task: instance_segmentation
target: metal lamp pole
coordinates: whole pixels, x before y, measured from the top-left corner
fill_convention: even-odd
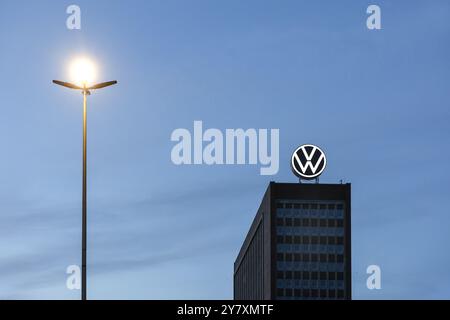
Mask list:
[[[81,296],[81,300],[87,300],[87,278],[86,274],[87,250],[87,189],[87,96],[88,92],[85,88],[83,91],[83,167],[82,190],[82,273]]]
[[[53,80],[53,83],[72,89],[81,90],[83,94],[83,161],[82,194],[82,270],[81,293],[81,300],[87,300],[87,96],[90,95],[90,90],[100,89],[117,83],[117,81],[111,81],[98,84],[88,87],[85,85],[82,87],[66,82],[55,80]]]

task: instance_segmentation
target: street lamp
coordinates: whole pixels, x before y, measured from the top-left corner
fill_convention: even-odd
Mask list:
[[[91,94],[91,90],[96,90],[116,84],[118,81],[110,81],[96,84],[92,84],[95,77],[95,66],[90,60],[83,58],[74,61],[71,65],[70,72],[75,84],[56,80],[53,80],[53,83],[72,89],[81,90],[83,97],[83,167],[82,190],[82,272],[81,295],[82,300],[87,300],[87,284],[86,263],[87,257],[86,253],[87,235],[87,102],[86,104],[87,96]]]

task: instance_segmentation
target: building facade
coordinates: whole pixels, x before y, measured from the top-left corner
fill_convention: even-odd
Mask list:
[[[239,300],[287,300],[310,299],[351,299],[351,184],[283,183],[270,182],[234,265],[234,299]]]

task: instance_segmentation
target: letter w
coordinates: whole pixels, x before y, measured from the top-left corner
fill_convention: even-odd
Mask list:
[[[301,149],[307,161],[306,161],[305,165],[303,165],[296,152],[294,156],[297,163],[300,167],[302,171],[302,172],[306,172],[307,168],[310,167],[313,174],[315,174],[320,164],[324,157],[324,156],[323,152],[314,166],[312,163],[312,159],[317,149],[315,146],[310,153],[308,155],[304,147]]]

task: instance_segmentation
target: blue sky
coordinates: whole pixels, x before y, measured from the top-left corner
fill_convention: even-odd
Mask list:
[[[95,299],[232,299],[232,265],[269,181],[296,182],[289,168],[290,151],[302,143],[316,143],[327,152],[328,166],[320,182],[336,183],[341,179],[352,183],[353,245],[353,292],[356,299],[450,299],[449,209],[450,161],[449,143],[450,2],[443,1],[209,1],[2,1],[0,5],[0,102],[0,142],[2,146],[0,185],[0,299],[78,299],[80,293],[66,289],[66,267],[80,261],[82,95],[50,84],[52,79],[64,79],[69,58],[86,53],[99,62],[102,80],[118,79],[119,85],[89,96],[89,297]],[[179,128],[192,129],[194,120],[202,120],[205,128],[280,128],[280,172],[274,176],[260,176],[258,166],[175,166],[170,159],[172,130]],[[374,2],[382,9],[382,31],[369,31],[366,27],[366,7]],[[382,268],[382,291],[367,291],[365,269],[372,263]],[[82,31],[66,29],[66,6],[76,3],[82,9]]]

